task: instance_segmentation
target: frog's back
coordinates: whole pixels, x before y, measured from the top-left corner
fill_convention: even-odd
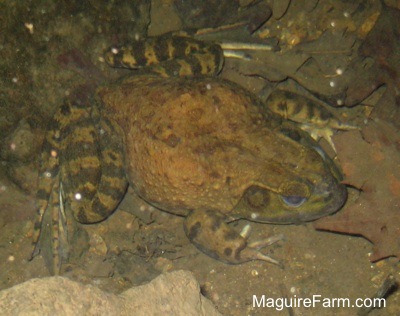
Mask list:
[[[239,178],[255,176],[252,170],[243,170],[242,175],[237,173],[239,160],[234,158],[241,150],[238,145],[247,137],[248,130],[260,124],[263,119],[250,96],[243,93],[237,93],[237,86],[215,78],[194,79],[190,78],[132,77],[116,88],[103,93],[103,101],[109,105],[110,116],[114,117],[123,128],[126,139],[126,151],[128,173],[132,185],[141,196],[164,209],[178,213],[191,209],[232,209],[239,196],[235,196],[232,186],[240,186],[245,180]]]

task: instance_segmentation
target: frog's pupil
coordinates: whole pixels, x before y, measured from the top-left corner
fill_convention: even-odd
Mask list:
[[[291,196],[282,196],[282,200],[285,201],[283,202],[289,206],[293,207],[297,207],[303,204],[307,199],[307,198],[300,196],[293,195]]]

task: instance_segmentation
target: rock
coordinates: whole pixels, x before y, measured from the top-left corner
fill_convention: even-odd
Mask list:
[[[39,279],[33,279],[0,292],[0,310],[10,315],[130,315],[134,314],[147,315],[179,314],[186,315],[220,315],[209,301],[200,294],[200,286],[190,272],[181,270],[163,274],[147,284],[132,288],[118,295],[105,292],[94,286],[81,284],[63,277],[50,277]]]

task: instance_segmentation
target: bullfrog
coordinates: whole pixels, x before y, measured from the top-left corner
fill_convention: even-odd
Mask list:
[[[37,199],[38,209],[33,244],[37,245],[44,213],[52,209],[54,270],[56,274],[60,264],[58,257],[60,215],[62,210],[73,213],[73,219],[82,224],[93,224],[103,221],[113,213],[124,196],[128,185],[144,200],[164,211],[185,217],[184,229],[191,242],[209,256],[230,264],[237,264],[252,260],[265,260],[279,265],[278,261],[262,253],[261,249],[281,239],[280,235],[249,243],[249,229],[238,232],[228,223],[238,219],[277,224],[290,224],[311,221],[337,211],[346,200],[346,188],[341,182],[340,173],[332,161],[312,138],[293,123],[268,110],[260,99],[235,83],[216,77],[223,65],[223,53],[219,45],[184,37],[167,35],[139,41],[130,46],[113,47],[105,53],[105,61],[112,66],[136,69],[136,73],[101,87],[91,96],[84,95],[76,100],[67,99],[58,110],[51,121],[43,145]]]

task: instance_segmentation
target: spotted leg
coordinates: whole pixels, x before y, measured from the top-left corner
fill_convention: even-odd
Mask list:
[[[56,115],[50,121],[48,125],[48,129],[45,135],[42,147],[42,152],[40,157],[39,178],[38,188],[36,196],[36,203],[37,211],[35,219],[32,241],[32,247],[33,249],[31,255],[30,260],[39,253],[38,243],[42,228],[43,218],[49,204],[50,199],[53,198],[52,204],[57,203],[57,201],[53,199],[55,198],[53,187],[57,192],[59,177],[59,155],[61,143],[60,140],[60,127]]]
[[[184,36],[175,35],[168,33],[161,36],[147,38],[136,42],[132,45],[128,45],[116,47],[111,47],[105,54],[105,59],[108,64],[113,67],[135,69],[139,70],[143,69],[146,74],[153,73],[159,76],[168,77],[202,75],[217,75],[222,69],[224,59],[221,47],[217,44],[198,40]]]
[[[43,218],[48,208],[52,208],[52,253],[53,261],[51,265],[54,274],[58,274],[62,261],[60,247],[60,236],[62,244],[66,245],[65,238],[66,227],[65,218],[69,217],[64,213],[71,211],[75,220],[84,224],[100,222],[106,218],[113,212],[124,195],[127,187],[127,183],[123,166],[123,143],[118,125],[109,120],[100,118],[97,108],[87,108],[83,102],[72,103],[67,99],[51,121],[44,141],[39,178],[39,189],[37,195],[37,214],[34,229],[32,258],[39,252],[38,243],[43,226]]]
[[[61,165],[61,180],[63,184],[65,204],[72,212],[76,221],[85,224],[97,223],[105,219],[112,214],[125,194],[128,185],[123,164],[123,140],[118,126],[112,121],[105,118],[97,119],[98,115],[92,112],[90,118],[82,118],[75,124],[77,128],[69,129],[65,132],[63,154],[60,159]]]
[[[230,264],[238,264],[249,261],[256,260],[263,260],[281,266],[280,262],[260,252],[260,249],[268,246],[278,241],[283,239],[283,235],[273,236],[257,242],[248,243],[249,229],[248,225],[240,234],[227,224],[226,219],[224,215],[214,211],[192,211],[185,220],[184,227],[186,234],[193,244],[202,251],[208,255],[223,262]]]

